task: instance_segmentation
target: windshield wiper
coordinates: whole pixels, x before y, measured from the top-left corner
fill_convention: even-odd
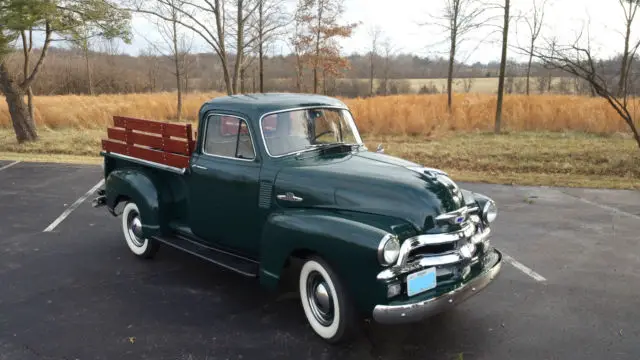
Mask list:
[[[351,150],[352,151],[360,148],[362,146],[358,144],[346,143],[325,143],[323,144],[313,144],[307,145],[305,146],[305,150],[310,150],[323,149],[321,150],[329,149],[333,149],[333,148],[346,146],[350,148]]]

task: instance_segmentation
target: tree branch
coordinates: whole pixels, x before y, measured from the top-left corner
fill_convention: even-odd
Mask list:
[[[42,66],[48,50],[49,46],[51,42],[51,37],[53,32],[50,25],[49,21],[47,21],[46,24],[45,39],[44,44],[37,63],[32,71],[31,75],[23,81],[20,85],[21,88],[26,89],[29,87],[34,80]]]

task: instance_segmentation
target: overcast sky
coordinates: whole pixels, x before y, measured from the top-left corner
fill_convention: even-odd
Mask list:
[[[419,26],[440,14],[445,0],[344,0],[346,11],[343,17],[344,22],[362,22],[352,37],[341,42],[343,54],[368,52],[370,45],[369,29],[377,25],[381,28],[383,37],[387,38],[396,50],[423,55],[446,55],[447,45],[443,43],[447,36],[436,26]],[[600,55],[609,56],[622,47],[623,43],[622,35],[624,14],[618,0],[547,0],[545,19],[545,26],[542,36],[556,36],[566,41],[574,40],[576,32],[588,25],[593,41],[592,46]],[[500,61],[499,34],[495,34],[496,26],[501,26],[501,19],[482,30],[474,32],[463,45],[458,59],[469,63],[476,62]],[[136,17],[134,21],[134,41],[132,45],[123,45],[121,49],[129,54],[136,54],[148,45],[146,38],[153,40],[157,39],[154,27],[146,20]],[[509,45],[526,45],[529,32],[525,22],[514,19],[511,24]],[[532,8],[533,0],[512,0],[512,15],[526,15]],[[279,44],[273,51],[277,53],[288,53],[289,49],[286,44]],[[632,33],[640,36],[640,19],[637,19]],[[196,36],[195,40],[201,51],[210,51]],[[509,57],[518,57],[513,51]],[[500,2],[504,0],[483,0]],[[543,0],[534,0],[539,3]]]

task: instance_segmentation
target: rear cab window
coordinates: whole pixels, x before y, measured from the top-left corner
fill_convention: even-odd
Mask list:
[[[246,120],[238,117],[227,115],[210,115],[207,120],[203,150],[206,155],[245,160],[252,160],[256,158],[255,150],[251,135]]]

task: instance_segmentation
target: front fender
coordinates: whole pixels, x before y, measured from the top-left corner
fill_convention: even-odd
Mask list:
[[[106,204],[112,211],[122,199],[129,199],[134,202],[138,207],[143,224],[142,228],[143,236],[148,237],[156,235],[160,232],[160,199],[158,190],[155,185],[150,176],[138,170],[130,169],[112,171],[108,176],[105,182]]]
[[[272,214],[268,219],[263,232],[261,247],[261,283],[272,290],[277,286],[283,269],[289,257],[299,251],[312,252],[320,256],[330,264],[345,283],[356,306],[363,311],[369,311],[375,304],[386,298],[386,293],[375,278],[382,268],[377,259],[377,249],[380,240],[388,232],[380,228],[333,212],[316,210],[289,209],[283,212]]]

